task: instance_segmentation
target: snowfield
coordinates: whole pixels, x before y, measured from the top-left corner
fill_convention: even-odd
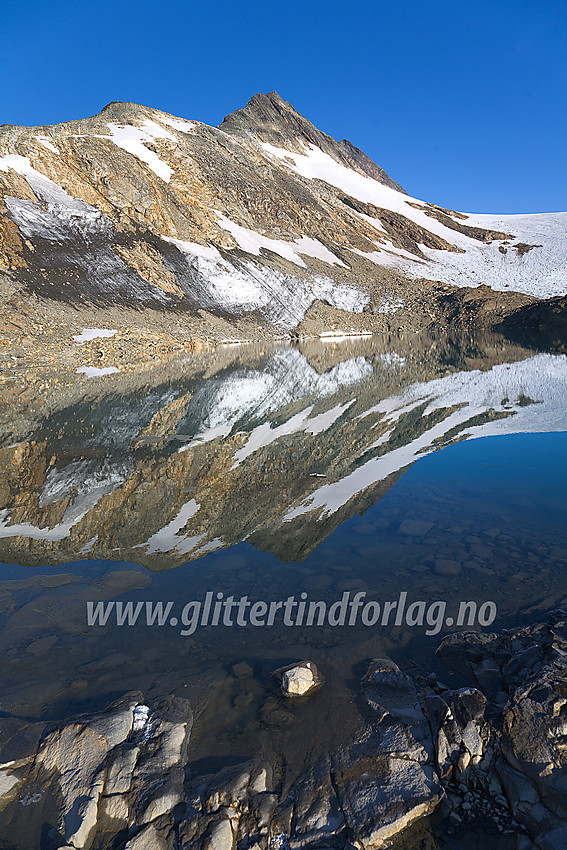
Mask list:
[[[567,212],[517,215],[493,215],[467,214],[466,220],[454,219],[460,223],[509,233],[512,238],[486,244],[450,228],[411,204],[427,203],[408,196],[344,166],[315,146],[310,145],[305,154],[299,154],[261,142],[264,151],[304,178],[323,181],[359,200],[400,214],[465,251],[461,254],[419,246],[429,263],[391,245],[367,254],[357,249],[349,249],[372,262],[396,268],[411,277],[437,280],[461,286],[476,286],[483,283],[498,291],[509,289],[542,298],[567,294]],[[519,243],[535,246],[523,255],[511,246]],[[358,214],[382,231],[383,227],[378,219]]]

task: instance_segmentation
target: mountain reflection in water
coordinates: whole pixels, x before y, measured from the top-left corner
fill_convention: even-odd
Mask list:
[[[418,458],[461,440],[481,436],[567,429],[567,356],[560,354],[537,353],[494,336],[437,340],[417,335],[402,339],[362,338],[342,341],[307,341],[295,347],[238,346],[194,356],[138,376],[113,376],[101,382],[82,382],[53,399],[46,416],[12,415],[0,452],[0,556],[4,562],[35,564],[69,562],[81,558],[134,561],[155,571],[170,568],[245,540],[285,561],[301,561],[343,522],[377,502]]]
[[[87,626],[86,602],[173,602],[176,618],[182,605],[209,592],[268,601],[305,596],[331,605],[346,593],[366,592],[368,599],[394,600],[405,590],[410,600],[445,600],[449,609],[464,600],[495,600],[499,618],[490,628],[523,622],[564,603],[567,572],[567,526],[564,493],[567,447],[564,433],[516,433],[567,431],[567,357],[513,344],[497,336],[434,339],[415,334],[406,339],[359,338],[338,342],[306,341],[296,345],[223,347],[157,365],[146,373],[116,374],[99,381],[73,376],[53,384],[48,410],[26,382],[4,385],[0,413],[0,486],[2,579],[0,583],[0,685],[5,726],[17,717],[44,723],[100,707],[129,690],[141,690],[148,701],[172,691],[189,697],[207,719],[192,738],[191,759],[247,757],[261,745],[284,746],[302,762],[305,740],[322,751],[343,733],[343,718],[353,713],[352,670],[366,658],[388,656],[400,664],[436,670],[434,652],[441,638],[407,626],[380,628],[285,627],[279,620],[272,629],[199,627],[192,636],[183,636],[179,626]],[[318,696],[315,716],[298,708],[302,722],[276,732],[259,731],[274,668],[307,657],[324,671],[326,685]],[[230,666],[245,659],[257,673],[240,695]],[[7,728],[5,760],[14,758]],[[483,435],[509,435],[480,440],[463,439]]]

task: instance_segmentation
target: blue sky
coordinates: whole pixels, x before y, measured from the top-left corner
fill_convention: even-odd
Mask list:
[[[133,101],[215,125],[257,92],[276,90],[322,130],[340,139],[346,136],[374,159],[413,195],[456,209],[483,212],[555,211],[567,209],[567,176],[565,146],[567,135],[567,4],[562,0],[456,0],[316,2],[240,0],[236,2],[99,0],[95,3],[2,0],[0,123],[31,124],[53,123],[94,114],[111,100]]]

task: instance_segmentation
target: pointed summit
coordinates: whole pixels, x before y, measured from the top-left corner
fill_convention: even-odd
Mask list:
[[[261,93],[255,94],[246,105],[227,116],[218,127],[225,132],[237,136],[253,136],[264,142],[268,142],[278,148],[284,148],[296,153],[305,153],[305,144],[318,147],[338,162],[378,181],[398,191],[404,192],[403,188],[389,177],[389,175],[363,152],[347,140],[338,141],[319,130],[307,119],[294,109],[292,105],[282,99],[276,91],[265,94]]]

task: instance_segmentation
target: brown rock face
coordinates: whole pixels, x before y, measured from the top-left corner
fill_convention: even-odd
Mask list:
[[[395,270],[395,261],[411,259],[423,279],[435,276],[424,249],[463,253],[452,241],[456,233],[487,244],[508,234],[462,224],[465,216],[428,205],[406,204],[406,194],[383,170],[349,142],[332,140],[273,92],[255,95],[244,108],[228,115],[218,129],[130,103],[111,103],[95,116],[58,125],[28,128],[5,125],[0,128],[0,269],[11,294],[27,303],[32,293],[51,303],[107,310],[112,307],[152,309],[185,317],[192,328],[205,311],[208,326],[222,319],[226,338],[242,338],[239,321],[251,321],[258,335],[287,332],[297,327],[315,302],[344,312],[338,330],[373,331],[378,327],[371,304],[387,296],[393,284],[408,297],[416,293],[416,286]],[[338,188],[342,180],[365,181],[363,189],[391,193],[392,209],[367,203]],[[333,178],[324,171],[312,176],[301,170],[313,153],[340,176]],[[300,154],[302,168],[293,158]],[[522,260],[519,250],[510,253]]]

